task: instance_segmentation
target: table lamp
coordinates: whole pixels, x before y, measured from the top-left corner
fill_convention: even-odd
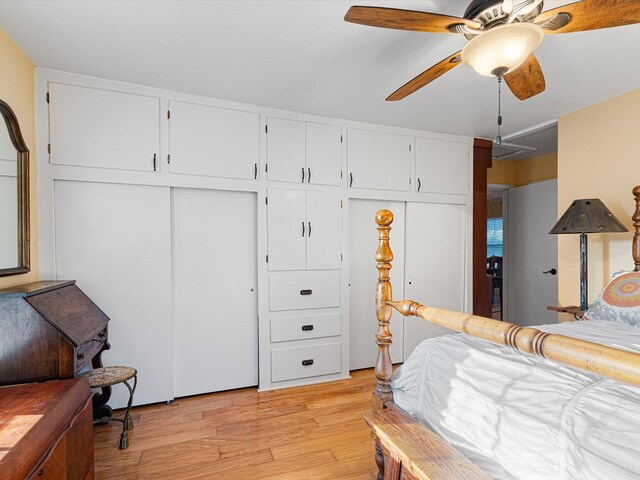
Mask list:
[[[554,234],[580,234],[580,309],[585,311],[588,307],[587,294],[588,279],[587,268],[587,233],[625,232],[629,231],[609,210],[600,199],[580,199],[573,202],[549,233]]]

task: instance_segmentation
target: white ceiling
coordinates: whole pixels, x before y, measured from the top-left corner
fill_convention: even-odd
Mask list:
[[[74,2],[0,1],[0,25],[38,66],[163,88],[182,92],[307,113],[456,134],[493,138],[495,134],[497,91],[495,79],[482,77],[463,65],[401,102],[384,102],[386,96],[420,72],[464,46],[465,38],[458,35],[441,35],[374,28],[346,23],[342,18],[352,4],[385,6],[463,15],[468,0],[426,1],[239,1],[96,1]],[[630,91],[640,87],[640,24],[614,29],[546,37],[537,54],[546,74],[547,92],[522,103],[507,92],[503,102],[504,136],[550,121],[562,115]],[[546,0],[546,9],[571,2]]]

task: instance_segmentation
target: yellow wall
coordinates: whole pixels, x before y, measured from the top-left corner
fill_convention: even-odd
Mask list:
[[[36,165],[35,150],[35,117],[34,94],[34,65],[29,59],[0,28],[0,90],[0,98],[10,105],[18,119],[24,139],[30,151],[30,192],[31,214],[31,272],[23,275],[0,277],[0,288],[26,283],[38,280],[39,276],[38,266],[39,262],[38,254],[37,199]]]
[[[634,186],[640,184],[640,89],[625,95],[562,117],[559,122],[558,216],[562,215],[572,200],[583,198],[600,198],[611,211],[632,231],[632,222],[630,218],[634,211],[634,200],[631,192]],[[593,300],[600,292],[612,273],[620,269],[632,269],[631,243],[632,233],[589,235],[589,301]],[[559,269],[559,300],[561,305],[575,304],[579,303],[579,237],[575,235],[558,235]]]
[[[521,186],[536,182],[557,178],[558,158],[557,154],[552,154],[514,161],[504,160],[493,160],[493,166],[488,171],[488,184],[500,184],[516,186]]]

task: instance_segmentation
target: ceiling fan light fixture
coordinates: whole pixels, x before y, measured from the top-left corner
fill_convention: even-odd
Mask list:
[[[474,69],[478,73],[485,76],[495,76],[497,70],[502,74],[506,74],[518,68],[540,45],[544,37],[544,32],[538,25],[527,23],[513,23],[492,28],[469,41],[462,51],[462,62]]]

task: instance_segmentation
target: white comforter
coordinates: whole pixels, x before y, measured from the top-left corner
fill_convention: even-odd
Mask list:
[[[392,386],[396,404],[428,425],[487,473],[497,479],[556,480],[621,480],[640,479],[640,389],[553,363],[544,359],[524,354],[461,334],[455,334],[428,340],[421,343],[402,367],[395,372]],[[630,350],[640,353],[640,328],[613,322],[585,321],[541,326],[539,329]]]

